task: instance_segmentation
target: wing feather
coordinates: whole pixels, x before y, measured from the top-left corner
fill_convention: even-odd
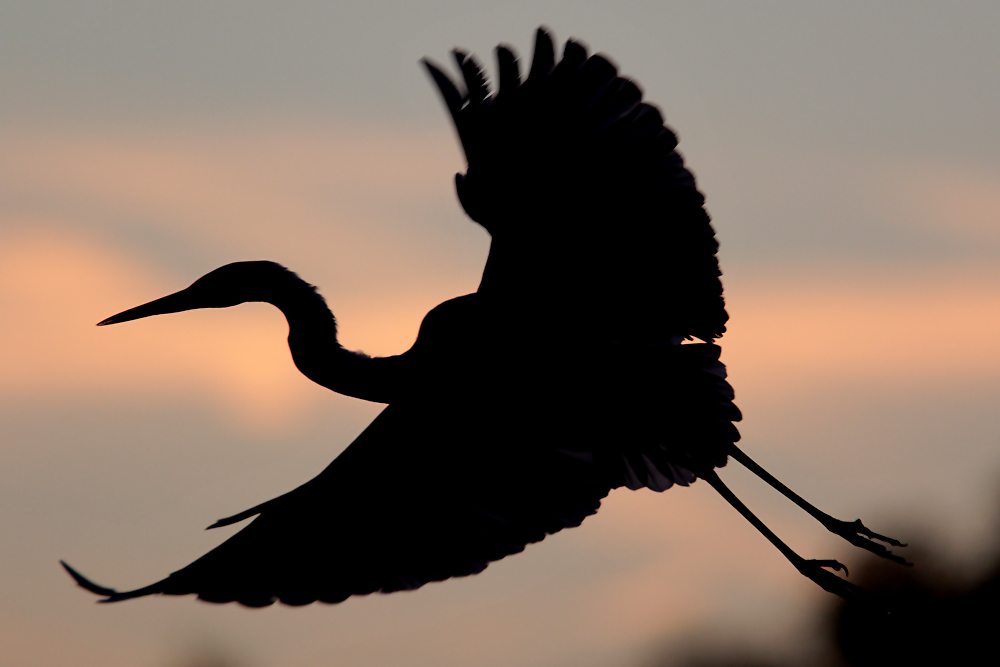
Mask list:
[[[458,89],[453,81],[444,73],[440,67],[427,58],[420,60],[429,73],[436,84],[455,123],[458,124],[460,119],[459,114],[464,102],[464,94]]]
[[[505,274],[531,277],[532,285],[508,286],[507,293],[560,290],[562,301],[599,312],[611,339],[643,339],[654,342],[678,335],[711,341],[723,334],[727,322],[714,233],[694,177],[677,151],[677,136],[665,126],[661,111],[644,100],[639,84],[619,74],[614,64],[601,54],[588,56],[585,47],[571,39],[557,64],[551,35],[539,29],[529,78],[523,86],[508,85],[512,54],[500,51],[502,104],[479,105],[487,90],[481,68],[464,55],[458,60],[469,89],[476,91],[455,118],[468,161],[468,171],[456,178],[460,200],[467,213],[508,246],[536,247],[507,261],[523,267]],[[564,290],[568,281],[576,290]]]
[[[350,447],[316,478],[264,507],[254,521],[217,548],[154,585],[121,593],[92,583],[71,570],[78,582],[111,602],[150,594],[193,595],[210,602],[235,602],[256,608],[279,601],[292,605],[341,601],[352,595],[415,589],[429,582],[479,573],[489,564],[565,528],[575,526],[597,510],[608,487],[596,479],[592,465],[547,447],[517,445],[502,428],[496,436],[481,434],[480,416],[458,407],[449,409],[450,423],[427,405],[402,407],[395,404],[386,408]]]
[[[498,66],[499,90],[499,97],[502,98],[509,94],[513,94],[520,86],[521,82],[517,57],[511,48],[503,45],[499,45],[496,50]]]
[[[453,55],[463,75],[468,93],[468,102],[473,105],[482,105],[490,95],[489,87],[483,69],[474,56],[469,55],[455,48]]]
[[[539,28],[536,32],[536,36],[533,59],[529,73],[528,80],[532,82],[536,82],[548,76],[551,72],[555,65],[555,52],[553,43],[548,31],[543,28]]]

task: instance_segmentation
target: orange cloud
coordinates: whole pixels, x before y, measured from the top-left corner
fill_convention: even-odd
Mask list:
[[[290,123],[277,127],[177,128],[129,135],[50,128],[27,128],[4,138],[5,150],[0,157],[0,183],[15,196],[0,219],[0,296],[6,326],[0,327],[0,395],[38,401],[60,396],[139,395],[186,397],[212,401],[252,426],[287,424],[315,407],[324,391],[312,385],[295,371],[284,343],[286,329],[282,316],[268,306],[250,305],[223,313],[193,313],[99,330],[92,325],[107,315],[184,287],[96,239],[92,231],[97,221],[118,220],[134,226],[155,225],[177,232],[194,246],[225,247],[226,260],[270,257],[287,263],[313,281],[328,284],[345,345],[374,354],[398,353],[410,347],[423,314],[436,303],[462,292],[436,275],[413,277],[415,271],[404,244],[384,238],[388,203],[403,211],[452,194],[449,175],[461,159],[451,137],[381,129],[321,127]],[[372,298],[376,274],[385,284],[385,294],[376,304]]]
[[[130,327],[96,328],[94,324],[105,316],[179,288],[121,256],[79,239],[24,236],[4,239],[0,246],[0,302],[7,324],[0,329],[0,394],[22,400],[42,401],[61,396],[90,397],[103,394],[196,397],[216,401],[254,423],[267,423],[286,418],[297,411],[296,405],[309,402],[309,392],[297,375],[283,346],[284,328],[279,314],[251,308],[239,309],[216,318],[221,313],[190,313],[191,317],[162,317]]]
[[[6,323],[0,331],[0,395],[29,400],[97,394],[207,397],[248,423],[287,424],[316,405],[324,393],[296,374],[284,343],[285,325],[279,314],[266,306],[246,306],[227,312],[192,313],[97,330],[92,323],[112,313],[183,287],[97,240],[87,226],[108,216],[164,226],[186,236],[192,245],[225,246],[226,260],[266,257],[285,262],[322,287],[341,324],[343,344],[374,354],[393,354],[410,347],[423,314],[441,300],[475,289],[482,263],[468,261],[441,269],[441,249],[412,247],[415,239],[454,243],[455,230],[421,233],[406,214],[445,200],[459,217],[448,175],[462,165],[453,137],[382,129],[335,128],[286,123],[283,128],[255,126],[149,132],[131,135],[28,129],[6,138],[0,161],[0,183],[20,196],[0,219],[1,229],[15,230],[0,237],[0,299]],[[913,266],[848,278],[843,266],[819,270],[786,269],[769,277],[726,275],[731,330],[723,340],[724,355],[739,395],[788,396],[815,382],[893,386],[926,382],[956,382],[1000,376],[1000,297],[996,273],[942,267],[933,276]],[[910,208],[943,224],[945,211],[980,230],[999,208],[993,176],[979,172],[894,169],[921,177],[901,178]],[[486,237],[470,223],[461,222],[465,231],[485,258]],[[39,213],[37,202],[59,202],[58,213]],[[386,237],[390,230],[411,230],[412,238]],[[983,341],[970,353],[969,341]]]
[[[272,307],[253,303],[232,310],[185,313],[105,328],[93,326],[101,318],[183,287],[149,271],[123,255],[81,238],[22,235],[0,239],[0,303],[7,323],[0,331],[0,395],[28,400],[45,400],[55,396],[136,395],[207,397],[253,423],[283,423],[314,407],[325,393],[297,374],[284,341],[287,331],[283,318]],[[799,392],[811,382],[894,386],[925,382],[953,382],[1000,377],[1000,281],[991,274],[947,273],[913,280],[843,280],[833,273],[802,278],[747,281],[730,291],[731,328],[724,340],[724,356],[738,391],[773,396]],[[419,285],[376,302],[342,298],[337,307],[345,345],[377,354],[399,353],[411,345],[422,315],[443,295]]]
[[[800,393],[812,382],[841,385],[895,387],[926,383],[948,383],[1000,379],[1000,274],[991,269],[896,267],[893,272],[804,271],[735,283],[727,298],[732,321],[723,342],[725,359],[737,390],[783,395]]]

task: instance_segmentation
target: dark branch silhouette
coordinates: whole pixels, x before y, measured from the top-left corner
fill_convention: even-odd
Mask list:
[[[465,91],[429,60],[423,61],[451,113],[469,165],[455,180],[461,205],[493,238],[479,291],[447,301],[426,315],[413,348],[397,356],[374,359],[339,346],[336,322],[319,293],[295,274],[272,262],[236,262],[209,273],[186,289],[106,319],[101,325],[200,308],[223,308],[250,301],[270,302],[286,314],[293,362],[308,378],[339,393],[389,405],[370,426],[316,478],[284,495],[211,525],[215,528],[257,516],[246,528],[194,563],[149,586],[124,593],[96,585],[65,565],[79,585],[111,602],[157,593],[254,606],[341,601],[352,595],[413,589],[429,582],[471,574],[594,513],[613,487],[664,489],[703,477],[752,522],[803,574],[839,596],[854,597],[861,590],[826,569],[846,569],[834,560],[804,560],[785,545],[728,490],[715,472],[731,455],[848,541],[901,563],[878,542],[900,545],[860,524],[838,521],[814,508],[774,479],[736,448],[738,412],[715,339],[724,334],[726,320],[715,236],[693,176],[676,150],[677,140],[634,82],[620,76],[609,60],[570,40],[557,63],[550,34],[539,29],[529,76],[522,81],[513,51],[498,46],[499,90],[493,94],[476,60],[455,50]]]

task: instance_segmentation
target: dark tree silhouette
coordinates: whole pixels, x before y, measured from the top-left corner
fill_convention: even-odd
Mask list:
[[[902,664],[987,664],[1000,656],[995,633],[1000,619],[1000,553],[995,553],[988,568],[978,576],[970,576],[962,567],[948,566],[909,568],[885,568],[878,562],[869,563],[860,573],[859,580],[879,605],[840,604],[831,615],[831,630],[839,654],[844,664],[862,667],[886,664],[891,661]],[[887,609],[889,614],[878,613],[878,609]],[[933,564],[933,557],[921,561]]]
[[[702,630],[704,638],[686,646],[671,646],[646,663],[647,667],[811,667],[818,664],[828,667],[883,667],[890,664],[909,665],[968,665],[991,664],[998,654],[995,629],[1000,621],[1000,539],[995,539],[990,553],[978,563],[943,558],[933,542],[917,541],[914,547],[919,567],[899,568],[881,560],[869,559],[857,570],[856,579],[866,592],[865,598],[826,602],[814,612],[818,622],[815,633],[808,632],[791,651],[733,641],[722,627]]]
[[[455,179],[461,205],[493,238],[478,292],[444,302],[426,315],[413,348],[397,356],[374,359],[339,346],[335,319],[314,287],[274,262],[236,262],[209,273],[185,290],[111,317],[102,326],[165,313],[262,300],[281,309],[289,322],[289,344],[296,366],[313,381],[342,394],[390,405],[322,474],[291,492],[213,524],[219,527],[257,516],[249,526],[203,557],[151,586],[124,592],[98,586],[66,566],[79,585],[111,602],[157,593],[257,606],[341,601],[352,595],[413,589],[432,581],[477,573],[493,562],[562,529],[579,525],[614,487],[663,489],[704,478],[772,541],[800,572],[840,596],[856,595],[860,589],[824,568],[844,569],[836,560],[805,560],[787,547],[737,500],[714,472],[732,455],[844,538],[883,557],[903,561],[874,540],[899,545],[857,523],[840,522],[814,508],[764,472],[735,446],[739,416],[715,340],[725,332],[726,318],[713,230],[694,179],[676,149],[676,137],[634,82],[620,76],[610,61],[569,40],[558,63],[549,33],[539,29],[529,75],[523,82],[512,50],[498,46],[499,90],[493,95],[476,60],[455,50],[466,90],[460,90],[437,65],[424,61],[456,125],[469,167]]]

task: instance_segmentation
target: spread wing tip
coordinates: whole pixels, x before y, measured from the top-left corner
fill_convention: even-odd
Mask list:
[[[457,124],[459,119],[457,115],[463,106],[465,99],[465,94],[457,88],[455,84],[444,72],[441,67],[425,56],[419,60],[427,71],[436,85],[450,113]]]
[[[162,582],[131,591],[119,592],[113,589],[98,585],[81,574],[64,561],[60,560],[61,565],[80,587],[94,594],[105,598],[97,601],[101,603],[111,603],[162,592]]]

